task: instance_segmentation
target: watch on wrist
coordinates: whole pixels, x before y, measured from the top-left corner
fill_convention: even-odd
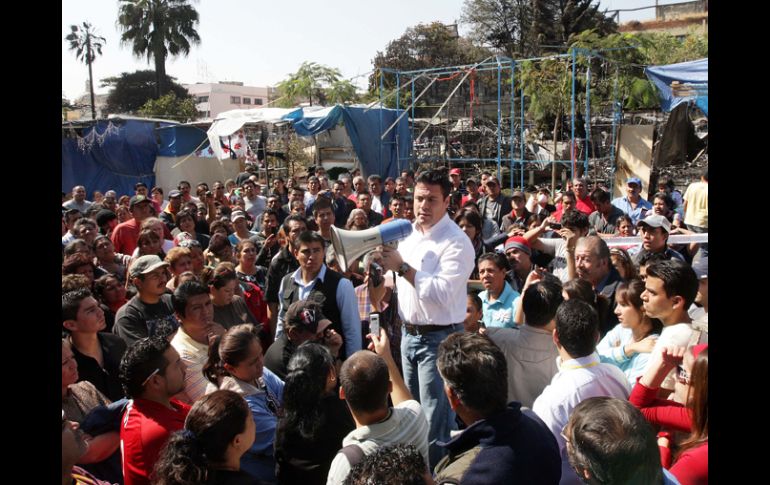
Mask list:
[[[397,272],[398,276],[403,277],[408,271],[410,267],[407,262],[403,262],[399,267],[398,271]]]

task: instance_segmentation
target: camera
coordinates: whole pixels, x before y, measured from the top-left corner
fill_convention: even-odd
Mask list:
[[[374,286],[378,286],[382,283],[383,279],[383,267],[379,264],[373,261],[369,265],[369,276],[370,280]]]

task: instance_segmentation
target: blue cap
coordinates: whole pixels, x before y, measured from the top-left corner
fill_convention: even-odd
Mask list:
[[[642,188],[642,184],[641,180],[637,177],[630,177],[629,179],[628,177],[626,184],[629,184],[634,183],[638,185],[640,189]]]

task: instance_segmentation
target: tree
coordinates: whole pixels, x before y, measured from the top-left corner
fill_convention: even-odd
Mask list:
[[[101,55],[103,44],[107,42],[104,37],[95,35],[92,25],[87,22],[83,22],[81,26],[71,25],[71,33],[64,38],[70,43],[69,49],[75,51],[76,58],[87,64],[89,73],[89,84],[92,118],[96,120],[96,114],[93,83],[92,65],[97,55]]]
[[[157,99],[150,99],[139,109],[139,113],[144,117],[169,118],[183,122],[187,122],[197,117],[198,113],[194,98],[189,95],[183,98],[178,98],[174,92],[169,93]]]
[[[147,101],[154,98],[157,90],[157,77],[155,72],[151,70],[143,70],[130,73],[123,73],[119,76],[102,79],[101,87],[111,87],[105,107],[106,113],[134,113],[144,106]],[[175,93],[177,98],[185,98],[189,96],[186,88],[176,83],[175,78],[165,75],[165,82],[170,92]]]
[[[168,93],[170,88],[166,81],[165,62],[168,56],[189,55],[191,44],[200,45],[200,37],[195,28],[199,22],[199,14],[186,0],[120,0],[118,23],[122,31],[121,44],[131,44],[133,53],[138,57],[147,57],[147,61],[154,60],[156,79],[156,98]]]
[[[295,73],[290,74],[288,78],[278,83],[277,88],[282,99],[278,104],[284,107],[291,107],[296,105],[300,99],[307,99],[312,107],[314,97],[317,104],[324,105],[328,103],[342,103],[357,100],[356,87],[348,81],[340,79],[341,75],[339,69],[305,61]]]

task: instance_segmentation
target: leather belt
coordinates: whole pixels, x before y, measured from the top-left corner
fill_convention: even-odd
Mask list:
[[[422,335],[436,331],[445,330],[449,328],[453,328],[456,324],[440,325],[415,325],[408,323],[404,323],[403,328],[405,329],[406,333],[413,336]]]

